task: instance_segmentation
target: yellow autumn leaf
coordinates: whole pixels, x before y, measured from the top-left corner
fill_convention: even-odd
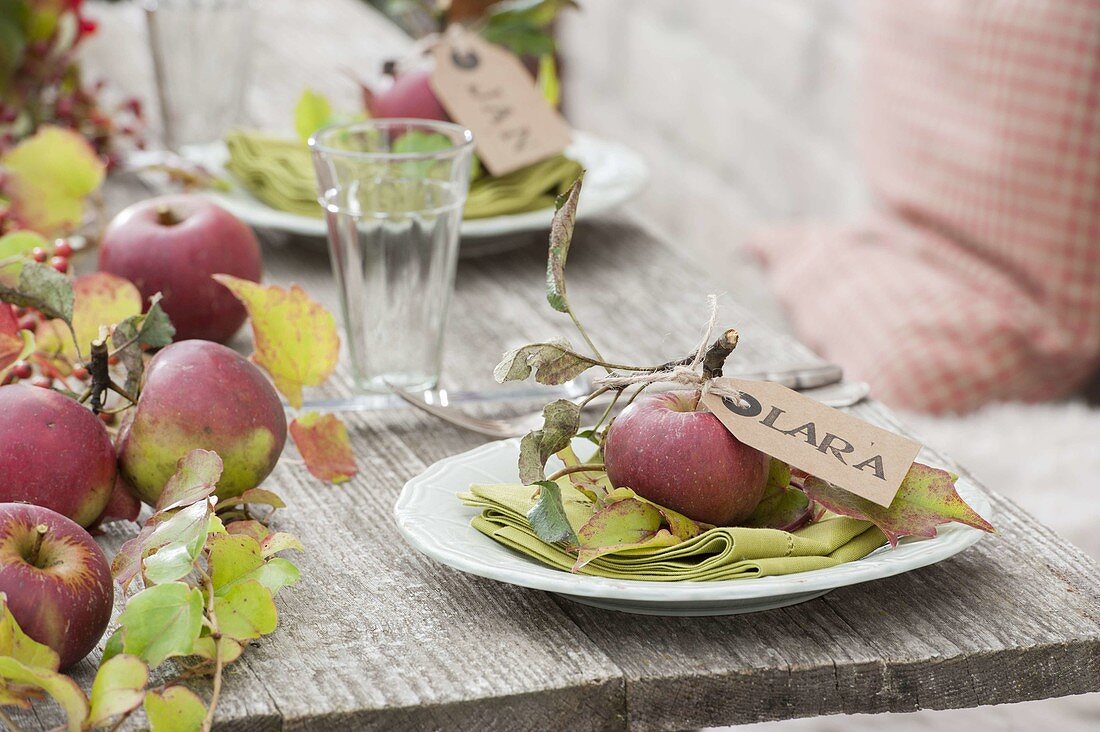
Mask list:
[[[98,338],[100,326],[114,326],[127,318],[142,313],[142,297],[137,287],[123,277],[101,272],[97,272],[77,277],[73,282],[74,299],[72,323],[82,353],[87,356],[91,342]],[[60,353],[73,360],[76,355],[70,334],[62,321],[56,319],[40,329],[38,351],[47,354]]]
[[[278,286],[266,286],[224,274],[215,274],[214,279],[228,288],[245,306],[249,314],[253,334],[254,350],[251,358],[271,375],[277,387],[293,407],[298,408],[302,405],[302,387],[320,385],[334,372],[338,360],[340,343],[334,316],[298,286],[292,284],[288,291]]]
[[[43,126],[35,134],[12,149],[0,160],[6,172],[5,193],[10,199],[11,214],[23,227],[47,235],[60,233],[73,228],[81,223],[84,211],[84,198],[98,188],[104,180],[106,167],[91,145],[80,134],[55,126]]]

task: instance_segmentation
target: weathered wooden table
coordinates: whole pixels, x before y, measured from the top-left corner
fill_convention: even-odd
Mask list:
[[[749,615],[712,618],[655,618],[608,612],[453,571],[415,553],[400,539],[390,513],[403,482],[437,459],[477,446],[483,439],[407,409],[347,414],[361,473],[343,486],[320,485],[302,467],[286,459],[268,481],[290,504],[277,522],[304,542],[301,583],[280,595],[280,628],[230,668],[217,714],[219,730],[495,729],[677,729],[824,714],[970,707],[1100,690],[1100,573],[1095,563],[1015,506],[991,492],[998,534],[938,565],[875,582],[844,588],[802,605]],[[579,225],[569,262],[571,298],[608,355],[662,359],[689,349],[704,316],[704,296],[713,285],[700,267],[624,219]],[[447,341],[447,377],[453,385],[483,386],[501,351],[520,342],[569,332],[567,319],[552,313],[543,300],[544,248],[535,241],[519,251],[461,262]],[[334,302],[326,256],[316,242],[264,235],[269,280],[299,282],[329,306]],[[816,358],[797,343],[757,325],[750,311],[726,301],[720,323],[737,326],[745,336],[730,364],[747,369],[811,363]],[[870,401],[852,410],[866,419],[904,431],[885,407]],[[114,181],[109,189],[112,208],[145,194],[132,181]],[[47,706],[22,719],[30,728],[55,726],[60,718]],[[342,369],[328,393],[349,394],[347,375]],[[94,672],[94,655],[77,669],[86,683]],[[125,538],[117,524],[104,540],[114,548]],[[378,25],[364,9],[354,22]]]

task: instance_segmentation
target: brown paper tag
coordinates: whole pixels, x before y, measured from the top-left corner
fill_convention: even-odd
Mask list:
[[[709,394],[701,401],[739,440],[778,459],[880,505],[889,506],[921,448],[919,443],[827,406],[776,383],[722,377],[714,381],[741,391],[743,395],[741,402]]]
[[[434,49],[435,67],[431,80],[432,89],[452,119],[470,129],[474,134],[478,155],[491,174],[500,176],[560,153],[570,143],[570,128],[563,118],[542,96],[518,58],[507,50],[489,43],[472,33],[464,32],[458,35],[444,37]]]

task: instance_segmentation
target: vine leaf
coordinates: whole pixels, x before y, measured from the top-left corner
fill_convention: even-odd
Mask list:
[[[128,393],[134,394],[138,392],[144,370],[143,345],[152,348],[160,348],[169,344],[175,334],[175,329],[167,315],[160,306],[161,294],[157,292],[150,300],[149,307],[145,314],[134,315],[121,321],[112,332],[112,345],[117,349],[116,353],[126,370],[125,388]]]
[[[10,657],[27,666],[55,671],[59,669],[59,657],[57,653],[44,644],[38,642],[26,635],[19,626],[7,605],[5,596],[0,592],[0,657]]]
[[[177,462],[177,470],[167,482],[158,499],[156,507],[158,511],[166,511],[203,500],[213,493],[223,470],[223,462],[217,453],[202,449],[194,449]]]
[[[543,480],[538,482],[539,494],[537,502],[527,513],[527,520],[540,539],[549,543],[563,542],[570,546],[576,545],[577,537],[565,513],[561,495],[561,488],[556,482]]]
[[[222,595],[215,594],[214,609],[222,635],[238,641],[256,638],[272,632],[277,624],[277,611],[270,592],[258,580],[250,579],[235,584]]]
[[[277,532],[264,536],[260,541],[262,554],[265,558],[270,557],[282,551],[291,550],[304,551],[305,549],[300,540],[293,535],[285,532]]]
[[[117,620],[123,629],[123,651],[128,654],[135,655],[148,663],[150,667],[156,667],[169,657],[190,655],[202,628],[203,600],[201,591],[182,582],[172,582],[149,587],[131,598]]]
[[[242,644],[234,640],[224,637],[220,638],[216,646],[213,638],[205,635],[197,640],[193,650],[196,655],[211,661],[215,661],[219,646],[223,663],[231,663],[241,656],[244,650]]]
[[[659,545],[676,544],[679,540],[666,530],[661,530],[662,518],[657,508],[651,504],[632,498],[627,498],[610,504],[595,512],[577,532],[578,544],[578,558],[572,569],[577,571],[597,557],[625,549],[652,545],[655,539]]]
[[[90,712],[87,724],[91,726],[97,726],[116,716],[130,711],[140,705],[144,697],[144,689],[148,679],[148,668],[139,658],[127,655],[116,655],[100,666],[93,682],[90,695]]]
[[[872,522],[882,530],[893,547],[901,536],[935,537],[938,525],[954,521],[991,533],[995,531],[994,527],[971,508],[958,494],[955,487],[956,476],[946,471],[915,462],[904,479],[891,505],[887,509],[811,475],[804,482],[804,490],[809,497],[834,513]]]
[[[568,313],[570,308],[567,296],[564,271],[574,229],[577,206],[585,172],[583,170],[567,191],[556,198],[555,211],[551,226],[549,245],[549,254],[546,279],[547,299],[552,308],[559,312]]]
[[[499,383],[528,379],[534,369],[536,383],[548,385],[560,385],[572,380],[591,367],[600,365],[599,361],[575,352],[567,340],[556,340],[550,342],[530,344],[511,350],[504,355],[501,362],[494,368],[494,378]]]
[[[74,299],[73,289],[69,279],[51,267],[35,262],[27,262],[20,270],[17,278],[13,279],[7,269],[0,271],[0,300],[19,306],[37,309],[47,318],[58,318],[67,323],[72,323]]]
[[[791,486],[791,467],[785,462],[771,457],[769,468],[768,482],[763,496],[757,506],[744,523],[745,526],[757,528],[770,528],[787,531],[793,531],[807,523],[813,516],[814,504],[803,491]]]
[[[562,399],[550,403],[543,410],[544,423],[542,428],[530,432],[521,439],[518,466],[520,479],[525,486],[545,479],[545,465],[549,457],[570,445],[579,428],[580,418],[580,409],[578,405],[570,401]]]
[[[67,729],[73,732],[79,732],[88,716],[89,709],[86,696],[73,679],[55,670],[28,666],[10,657],[0,657],[0,679],[6,683],[0,688],[0,701],[7,703],[15,703],[24,706],[19,700],[22,693],[24,701],[29,701],[26,696],[27,691],[19,687],[31,687],[42,690],[56,700],[65,712],[67,717]]]
[[[28,330],[21,330],[11,308],[0,304],[0,382],[14,364],[30,355],[35,350],[35,340],[33,332]]]
[[[320,385],[336,368],[340,343],[333,315],[313,300],[296,284],[286,290],[277,286],[263,286],[253,282],[218,273],[214,279],[225,286],[245,305],[250,317],[255,350],[251,358],[271,375],[277,387],[293,407],[298,408],[302,405],[302,387]]]
[[[289,426],[289,430],[296,446],[310,473],[319,479],[337,484],[345,482],[357,474],[358,470],[346,426],[333,414],[322,415],[316,412],[310,412],[293,420]]]
[[[294,109],[294,123],[296,132],[303,143],[307,142],[314,132],[329,124],[333,117],[332,107],[328,99],[324,95],[307,88],[302,93]]]
[[[43,126],[34,134],[6,153],[1,161],[6,171],[5,189],[10,199],[10,214],[25,228],[47,235],[75,227],[82,222],[84,211],[84,198],[98,188],[104,180],[106,167],[94,149],[80,133],[54,126]]]
[[[220,590],[254,571],[264,564],[260,543],[250,536],[226,534],[212,537],[210,542],[209,565],[213,588],[216,594],[222,594]]]
[[[175,685],[160,691],[150,691],[145,695],[144,708],[150,727],[150,732],[196,732],[202,728],[205,719],[206,709],[202,701],[194,692],[183,686]]]

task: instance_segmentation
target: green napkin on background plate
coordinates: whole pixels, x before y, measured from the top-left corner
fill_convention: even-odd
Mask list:
[[[868,522],[845,517],[829,517],[792,532],[769,529],[730,527],[713,528],[683,541],[671,537],[662,545],[622,550],[597,557],[578,569],[579,573],[610,578],[655,581],[706,581],[766,577],[826,568],[862,558],[886,542],[881,531]],[[515,484],[475,485],[458,497],[466,504],[483,510],[471,521],[472,526],[496,541],[545,564],[567,571],[574,567],[578,557],[558,545],[550,545],[538,538],[525,516],[534,503],[532,487]],[[567,517],[576,532],[595,512],[594,504],[566,480],[559,481]]]
[[[236,130],[229,133],[225,141],[230,155],[225,169],[251,194],[272,208],[294,214],[319,218],[324,214],[317,201],[318,195],[309,149],[300,141],[255,131]],[[472,219],[520,213],[554,207],[556,196],[566,191],[581,170],[580,163],[559,155],[503,176],[495,177],[482,174],[471,182],[463,218]]]

